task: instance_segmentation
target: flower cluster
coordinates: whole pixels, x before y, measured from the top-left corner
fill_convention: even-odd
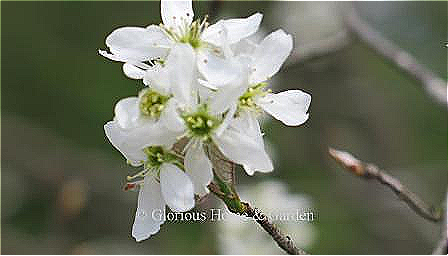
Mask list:
[[[264,111],[289,126],[298,126],[308,119],[307,111],[311,100],[310,95],[299,90],[291,90],[275,94],[266,88],[269,80],[280,68],[292,49],[292,37],[282,30],[272,32],[260,42],[253,42],[248,38],[257,32],[263,15],[256,13],[246,18],[221,20],[210,26],[206,19],[193,21],[192,1],[167,1],[161,0],[161,13],[163,24],[145,27],[124,27],[116,29],[105,40],[110,51],[98,51],[106,58],[123,63],[124,74],[133,79],[142,79],[145,87],[138,96],[122,99],[115,105],[115,118],[104,125],[105,133],[110,141],[124,156],[132,166],[143,166],[143,170],[133,177],[128,177],[139,190],[138,207],[132,232],[133,237],[139,242],[158,232],[163,221],[152,218],[151,213],[155,210],[165,211],[166,205],[173,211],[180,212],[191,210],[195,204],[195,195],[202,196],[209,192],[207,187],[213,179],[212,164],[206,152],[207,145],[215,145],[230,161],[242,165],[249,176],[257,172],[269,172],[273,170],[272,162],[264,148],[263,137],[257,117]],[[183,151],[184,157],[173,150],[173,146],[181,140],[189,140]]]

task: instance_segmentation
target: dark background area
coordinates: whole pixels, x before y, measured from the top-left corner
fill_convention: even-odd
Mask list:
[[[98,55],[97,49],[106,49],[104,41],[109,33],[120,26],[144,26],[161,23],[158,2],[1,2],[1,254],[211,254],[226,253],[217,243],[223,235],[214,223],[166,223],[157,235],[141,243],[135,243],[130,234],[137,201],[137,193],[121,191],[126,176],[139,169],[130,167],[105,138],[102,125],[113,118],[113,107],[119,99],[137,94],[142,87],[141,81],[126,79],[119,63],[114,63]],[[294,36],[295,52],[271,83],[273,91],[299,88],[313,95],[309,120],[301,127],[287,127],[268,116],[263,126],[275,166],[275,172],[248,177],[238,169],[237,188],[243,188],[273,179],[283,182],[291,194],[302,194],[311,198],[320,218],[313,224],[317,236],[305,249],[314,254],[426,254],[432,251],[443,227],[420,218],[388,189],[376,183],[359,179],[341,169],[327,154],[328,145],[349,151],[364,160],[375,163],[400,180],[430,204],[439,205],[447,196],[447,111],[425,95],[418,82],[386,61],[357,39],[347,35],[343,46],[324,55],[307,58],[306,54],[318,50],[321,41],[344,31],[339,10],[344,10],[346,3],[314,2],[224,2],[217,4],[207,1],[194,1],[195,17],[202,17],[211,10],[215,16],[210,18],[213,23],[221,18],[245,17],[256,12],[263,12],[262,32],[268,33],[280,27]],[[447,49],[443,46],[447,39],[447,2],[360,2],[355,5],[362,18],[385,36],[413,55],[423,64],[443,79],[447,80]],[[219,205],[215,196],[211,195],[197,209],[206,209]]]

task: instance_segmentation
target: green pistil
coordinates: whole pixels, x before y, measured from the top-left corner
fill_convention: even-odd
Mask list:
[[[261,97],[266,95],[272,91],[270,89],[266,90],[265,91],[265,87],[269,84],[263,82],[250,87],[243,95],[239,97],[239,102],[238,107],[241,108],[247,108],[255,110],[258,110],[258,106],[255,104],[254,99],[256,97]]]
[[[147,160],[145,164],[146,166],[151,167],[157,167],[161,165],[164,161],[165,152],[164,151],[162,147],[158,146],[149,146],[151,147],[147,147],[143,150],[144,152],[147,156]]]
[[[147,116],[151,117],[156,118],[160,117],[160,115],[164,108],[166,103],[170,98],[170,96],[166,96],[162,95],[155,91],[150,89],[144,89],[140,94],[140,101],[139,106],[141,113]]]
[[[198,111],[192,114],[188,114],[183,116],[186,125],[192,137],[199,137],[203,139],[208,139],[210,136],[212,131],[219,126],[220,122],[216,117],[210,115],[207,110],[207,108],[204,104]]]
[[[160,169],[161,165],[165,163],[169,163],[173,164],[177,166],[182,170],[184,170],[183,162],[182,159],[173,152],[169,150],[165,150],[162,146],[150,146],[143,149],[144,154],[148,157],[143,163],[144,165],[144,169],[138,173],[132,176],[127,176],[127,181],[132,181],[137,179],[143,180],[141,179],[148,175],[154,176],[158,181],[160,178]],[[135,184],[130,185],[136,185]]]
[[[164,148],[160,146],[151,146],[147,147],[143,150],[147,157],[147,159],[145,163],[145,167],[149,169],[150,168],[155,168],[159,167],[164,163],[171,162],[175,163],[177,159],[175,155],[166,150],[162,149]]]

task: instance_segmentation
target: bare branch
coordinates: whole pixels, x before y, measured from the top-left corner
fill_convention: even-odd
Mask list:
[[[361,19],[358,15],[355,8],[350,4],[344,20],[347,28],[361,40],[383,57],[391,62],[402,71],[414,77],[422,86],[426,94],[429,96],[439,104],[447,108],[448,107],[447,92],[447,82],[440,78],[433,72],[418,62],[412,55],[400,48],[392,42],[384,37]]]
[[[375,179],[393,190],[393,192],[413,210],[418,214],[424,218],[436,222],[441,221],[441,212],[432,207],[430,207],[415,194],[407,189],[400,181],[381,170],[375,165],[363,162],[352,155],[350,153],[329,148],[329,154],[346,169],[358,176],[368,179]]]
[[[271,222],[269,220],[266,215],[263,214],[260,210],[256,208],[251,208],[250,204],[244,203],[246,207],[245,213],[247,216],[255,219],[257,223],[259,223],[267,233],[269,233],[279,246],[289,254],[294,255],[305,255],[309,253],[300,248],[296,247],[292,241],[289,236],[285,235]]]
[[[443,221],[441,229],[441,237],[432,253],[434,255],[444,255],[448,254],[448,247],[447,249],[448,244],[447,233],[448,229],[447,222],[447,215],[445,215],[441,217],[443,217]],[[444,210],[445,211],[442,211],[446,213],[447,209],[448,199],[448,190],[447,192],[447,196],[443,206]]]
[[[442,237],[438,243],[437,246],[432,253],[434,255],[446,255],[448,253],[447,250],[447,245],[448,241],[447,240],[447,235],[445,230]]]

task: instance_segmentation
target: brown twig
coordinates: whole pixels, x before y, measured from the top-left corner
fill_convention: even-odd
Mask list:
[[[415,194],[407,189],[400,181],[381,170],[375,165],[363,162],[347,152],[341,151],[331,148],[329,148],[329,154],[339,163],[345,168],[356,175],[368,179],[375,179],[388,187],[403,201],[413,210],[418,214],[424,218],[436,222],[441,221],[441,211],[436,211],[434,207],[430,207]]]
[[[294,255],[304,255],[308,254],[306,251],[300,248],[296,247],[292,241],[289,236],[285,235],[280,231],[276,225],[269,221],[268,217],[264,214],[257,208],[252,208],[249,204],[245,202],[241,202],[237,194],[223,192],[219,185],[215,183],[211,183],[208,187],[210,191],[223,200],[230,212],[243,216],[251,218],[259,224],[273,239],[277,244],[282,249],[289,254]]]
[[[432,253],[434,255],[444,255],[448,254],[448,246],[447,233],[448,229],[447,222],[447,215],[444,215],[443,218],[443,222],[441,228],[441,233],[440,237],[441,237],[437,244]],[[447,192],[447,197],[445,202],[443,206],[445,212],[447,211],[448,197],[448,190]]]
[[[447,249],[447,245],[448,241],[447,240],[447,235],[445,231],[442,237],[438,243],[436,247],[432,253],[434,255],[446,255],[448,253]]]
[[[439,104],[446,108],[448,107],[447,94],[447,82],[440,78],[433,72],[421,64],[410,54],[399,47],[389,40],[384,37],[377,31],[364,22],[358,15],[354,6],[351,4],[344,16],[344,21],[348,29],[358,38],[383,57],[388,60],[401,70],[415,78],[422,86],[426,94],[428,95]]]
[[[289,254],[296,255],[305,255],[309,253],[300,248],[296,247],[292,241],[289,236],[283,234],[277,227],[277,226],[270,222],[266,215],[262,213],[259,209],[255,208],[251,208],[250,204],[244,203],[246,207],[246,212],[247,217],[251,217],[261,226],[262,226],[265,231],[271,235],[271,237],[275,240],[279,247],[280,247],[284,250]]]

